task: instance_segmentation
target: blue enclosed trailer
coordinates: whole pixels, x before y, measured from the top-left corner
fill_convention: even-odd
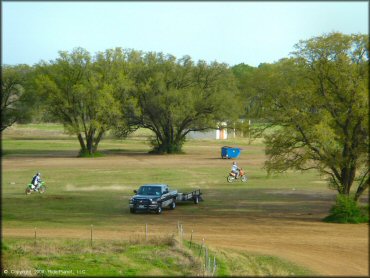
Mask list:
[[[232,158],[236,158],[240,155],[241,149],[239,148],[235,148],[227,146],[223,146],[221,149],[221,156],[224,160],[224,158],[230,159]]]

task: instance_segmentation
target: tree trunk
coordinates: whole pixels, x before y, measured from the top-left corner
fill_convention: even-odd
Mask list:
[[[342,190],[338,190],[340,191],[338,192],[346,195],[349,196],[352,185],[353,185],[356,173],[356,167],[353,167],[347,166],[341,169],[341,175],[340,173],[341,180],[340,182],[342,186]]]
[[[89,136],[87,139],[87,151],[89,155],[93,154],[93,139]]]
[[[87,133],[86,132],[86,136],[85,140],[81,134],[79,134],[77,135],[80,145],[81,148],[80,153],[87,153],[90,155],[94,154],[97,151],[99,143],[101,140],[104,134],[105,130],[100,130],[97,136],[94,138],[95,133],[96,135],[96,130],[92,130]],[[86,140],[86,144],[85,142]]]
[[[356,192],[355,197],[354,196],[355,201],[358,201],[359,198],[366,189],[369,188],[370,182],[370,176],[367,176],[366,180],[363,180],[361,184],[359,186]],[[365,179],[365,176],[364,177]]]
[[[100,130],[102,131],[99,131],[98,136],[94,139],[93,150],[94,154],[97,151],[98,147],[98,145],[100,141],[101,140],[103,135],[105,131],[104,130]]]
[[[80,133],[77,135],[80,145],[81,149],[80,151],[81,153],[86,152],[86,146],[83,138],[81,134]]]
[[[183,142],[181,139],[180,141],[170,137],[171,136],[162,136],[164,140],[159,140],[159,138],[157,138],[158,146],[155,146],[155,147],[153,151],[162,154],[166,153],[169,154],[180,153],[182,152],[182,148]]]
[[[89,155],[92,155],[94,152],[93,148],[94,140],[95,129],[90,129],[87,135],[86,142],[87,140],[87,150]]]

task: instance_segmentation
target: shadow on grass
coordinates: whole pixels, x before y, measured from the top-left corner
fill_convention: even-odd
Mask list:
[[[87,158],[85,157],[79,157],[79,150],[49,150],[27,149],[10,149],[4,150],[3,148],[2,153],[2,157],[36,157],[40,158],[44,157],[67,158],[65,157],[72,158]],[[111,156],[154,156],[157,154],[151,154],[146,151],[138,150],[125,150],[109,149],[100,151],[98,152],[102,154],[102,157]],[[97,158],[96,156],[92,158]]]
[[[8,150],[2,150],[2,156],[5,157],[56,157],[54,158],[63,157],[77,157],[78,155],[78,151],[64,150],[44,150],[28,149],[16,150],[10,149],[6,149]]]
[[[149,153],[148,150],[134,149],[107,149],[99,151],[103,154],[109,156],[120,156],[120,155],[124,156],[128,155],[133,156],[137,155],[141,156],[152,155],[157,155],[155,154]]]
[[[24,140],[31,141],[48,141],[52,140],[65,141],[70,141],[71,139],[73,140],[74,138],[68,136],[62,137],[58,136],[54,136],[42,137],[43,136],[37,137],[26,137],[28,136],[16,137],[8,136],[4,139],[15,141],[26,141]]]

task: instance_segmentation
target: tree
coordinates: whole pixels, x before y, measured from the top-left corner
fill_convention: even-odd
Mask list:
[[[236,110],[237,102],[232,103],[237,89],[231,72],[226,65],[214,62],[210,64],[200,61],[196,65],[188,55],[178,60],[173,56],[169,55],[165,56],[161,53],[148,53],[144,55],[137,52],[130,54],[128,61],[131,65],[130,76],[135,83],[130,95],[132,101],[125,100],[131,105],[124,110],[129,112],[129,125],[148,128],[154,132],[155,138],[152,142],[154,147],[153,151],[159,153],[177,153],[182,151],[182,147],[187,135],[190,131],[202,131],[216,126],[217,122],[227,120]]]
[[[106,131],[110,129],[115,121],[120,115],[118,103],[113,96],[114,87],[110,83],[112,77],[111,56],[98,55],[94,61],[87,51],[81,48],[76,48],[71,53],[65,52],[59,52],[59,58],[49,64],[47,63],[40,63],[38,70],[41,72],[36,81],[39,90],[43,92],[46,97],[50,113],[60,121],[68,132],[77,136],[81,149],[79,153],[91,155],[97,151],[98,145]]]
[[[259,114],[262,106],[261,102],[261,98],[256,90],[254,85],[258,70],[259,69],[242,63],[234,66],[231,68],[235,77],[237,81],[239,91],[238,93],[240,100],[243,104],[244,114],[243,116],[249,118],[259,118],[261,114]]]
[[[305,170],[316,169],[328,178],[330,186],[338,191],[342,195],[349,196],[352,185],[357,183],[357,187],[354,197],[356,201],[369,186],[368,152],[369,148],[368,95],[368,35],[345,35],[338,33],[332,33],[326,35],[299,42],[296,46],[293,59],[284,59],[275,64],[263,66],[260,70],[265,77],[265,82],[259,86],[259,90],[263,91],[265,108],[267,112],[262,116],[275,128],[273,133],[266,138],[268,160],[265,165],[269,171],[285,171],[289,169]]]
[[[15,66],[2,66],[1,93],[1,131],[9,127],[18,121],[25,120],[30,117],[31,112],[32,108],[32,100],[29,95],[27,91],[26,85],[27,81],[27,77],[32,70],[29,66],[25,65],[19,65]]]

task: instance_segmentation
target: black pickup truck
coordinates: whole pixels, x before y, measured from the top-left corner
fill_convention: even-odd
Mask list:
[[[162,213],[162,208],[167,207],[173,210],[176,206],[177,190],[171,191],[169,190],[168,185],[162,184],[145,184],[140,187],[138,191],[134,190],[135,195],[130,199],[129,204],[130,212],[134,213],[139,210],[154,211],[158,214]]]
[[[131,213],[135,213],[137,211],[154,211],[158,214],[162,213],[162,208],[167,207],[174,210],[176,206],[176,202],[193,201],[196,205],[200,201],[202,201],[201,193],[199,189],[189,193],[179,193],[175,190],[170,191],[168,185],[164,184],[145,184],[140,187],[139,190],[134,190],[135,195],[129,200],[129,208]]]

